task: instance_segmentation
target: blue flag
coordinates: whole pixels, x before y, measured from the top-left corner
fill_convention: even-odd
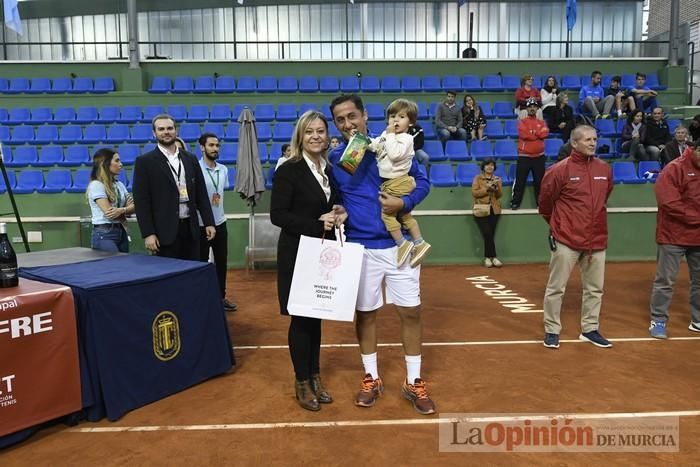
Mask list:
[[[459,6],[462,6],[466,4],[467,2],[467,0],[458,0]]]
[[[4,13],[6,26],[16,32],[17,34],[22,35],[22,26],[18,8],[17,4],[17,0],[4,0]]]
[[[567,18],[567,27],[570,32],[576,23],[577,15],[577,11],[576,0],[567,0],[566,14]]]

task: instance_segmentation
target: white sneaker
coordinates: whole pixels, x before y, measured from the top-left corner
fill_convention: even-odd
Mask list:
[[[492,257],[492,265],[495,267],[499,268],[503,266],[503,264],[499,259],[494,257],[493,259]]]
[[[492,258],[485,258],[484,261],[484,266],[488,268],[490,268],[494,265],[491,259]]]

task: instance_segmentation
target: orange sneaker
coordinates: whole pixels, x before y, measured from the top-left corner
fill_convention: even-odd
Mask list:
[[[363,379],[360,391],[358,393],[355,400],[355,405],[362,407],[371,407],[376,403],[376,399],[384,392],[383,384],[380,378],[374,379],[371,374],[366,374]]]
[[[405,380],[400,393],[407,399],[411,401],[414,407],[420,414],[427,415],[434,414],[436,411],[436,407],[434,403],[427,394],[426,385],[425,381],[419,378],[414,380],[414,384],[410,384]]]

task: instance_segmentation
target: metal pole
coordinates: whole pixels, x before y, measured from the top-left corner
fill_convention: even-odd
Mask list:
[[[128,31],[129,39],[129,69],[140,69],[139,45],[136,0],[127,0]]]
[[[688,100],[687,105],[693,105],[692,96],[694,84],[694,64],[695,48],[695,44],[692,40],[687,43],[690,49],[689,66],[690,64],[689,72],[688,95]]]
[[[669,35],[669,66],[678,66],[678,54],[679,42],[678,38],[679,22],[680,0],[671,0],[671,13]]]

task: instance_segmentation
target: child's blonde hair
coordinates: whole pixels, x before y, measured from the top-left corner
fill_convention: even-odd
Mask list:
[[[411,124],[415,124],[417,120],[418,112],[418,108],[416,103],[407,99],[399,98],[390,103],[386,110],[387,120],[389,116],[402,111],[406,112]]]

